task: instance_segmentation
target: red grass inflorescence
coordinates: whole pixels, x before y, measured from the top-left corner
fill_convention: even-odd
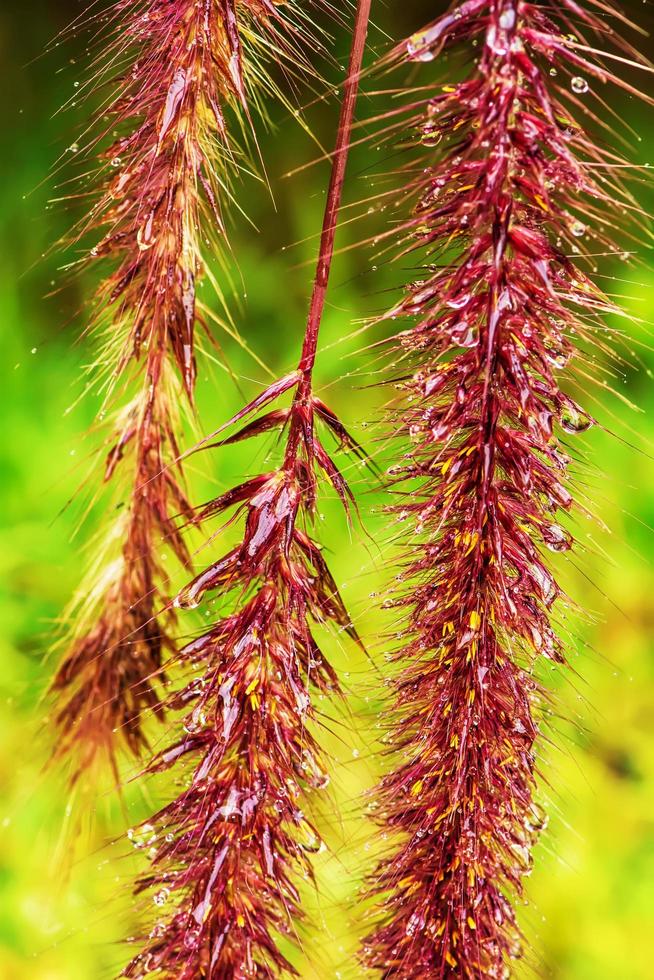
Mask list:
[[[166,701],[171,710],[184,709],[182,734],[150,762],[150,771],[179,771],[186,761],[192,768],[178,797],[129,834],[136,845],[153,845],[151,869],[138,880],[137,891],[150,893],[160,914],[138,955],[128,965],[123,975],[139,979],[152,974],[177,980],[271,978],[296,972],[278,944],[282,936],[294,942],[303,917],[296,879],[312,875],[309,855],[322,845],[316,829],[301,807],[310,805],[311,792],[329,783],[322,752],[311,730],[317,721],[313,695],[338,690],[338,681],[315,637],[315,625],[331,626],[356,640],[356,635],[312,529],[321,474],[348,508],[349,488],[325,446],[319,427],[330,434],[341,449],[362,453],[332,411],[313,392],[312,373],[333,252],[334,240],[371,0],[360,0],[335,152],[316,278],[299,368],[271,385],[227,424],[245,424],[218,445],[277,431],[285,447],[279,468],[251,478],[203,506],[194,519],[200,524],[234,509],[230,522],[243,515],[243,540],[198,575],[176,596],[177,607],[197,607],[207,592],[219,592],[219,604],[232,608],[180,651],[179,663],[193,678]],[[293,393],[289,409],[274,405],[286,393]]]
[[[207,327],[196,303],[196,283],[204,274],[204,242],[224,237],[223,210],[239,155],[228,135],[224,113],[231,107],[247,112],[246,91],[252,67],[243,61],[241,34],[249,41],[258,64],[268,48],[290,77],[304,66],[301,45],[309,46],[308,30],[266,0],[139,0],[120,0],[111,8],[103,63],[95,86],[100,91],[111,82],[113,93],[99,110],[94,144],[103,157],[103,185],[89,216],[81,223],[80,236],[104,229],[89,256],[109,269],[97,292],[95,324],[106,335],[101,363],[114,399],[126,395],[132,399],[118,411],[104,478],[131,467],[124,508],[110,534],[110,546],[119,556],[98,561],[95,582],[84,581],[73,617],[74,637],[52,685],[60,699],[57,716],[61,732],[57,753],[76,749],[75,779],[101,751],[115,764],[115,747],[120,741],[136,754],[144,747],[143,711],[162,711],[157,682],[164,648],[174,648],[170,630],[174,619],[167,594],[167,577],[161,563],[162,549],[189,565],[188,551],[174,519],[189,514],[177,446],[182,388],[191,402],[196,376],[194,345],[197,326]],[[259,65],[256,81],[267,78]],[[116,78],[112,66],[122,66]]]
[[[311,873],[308,854],[320,847],[319,835],[301,809],[307,791],[328,785],[320,750],[310,730],[313,720],[312,693],[334,691],[338,683],[313,634],[310,622],[329,624],[355,635],[318,544],[303,526],[313,519],[316,494],[316,470],[322,468],[340,494],[345,486],[314,429],[315,418],[333,419],[308,391],[304,375],[296,373],[265,392],[267,397],[296,386],[292,408],[269,412],[247,427],[246,435],[288,426],[287,450],[280,468],[249,480],[206,505],[197,516],[201,522],[234,506],[246,514],[243,541],[196,577],[176,598],[178,606],[197,606],[207,590],[219,590],[221,604],[236,600],[236,611],[226,614],[180,651],[180,661],[194,674],[193,679],[167,702],[171,709],[186,707],[182,736],[153,760],[152,770],[170,769],[190,758],[195,759],[188,787],[135,834],[138,842],[151,831],[157,847],[151,870],[139,881],[139,890],[152,890],[155,904],[174,908],[165,922],[156,923],[144,950],[129,966],[125,975],[140,978],[157,969],[180,980],[275,976],[289,966],[277,947],[276,935],[292,935],[301,910],[294,876]]]
[[[389,602],[406,613],[401,645],[392,653],[398,669],[392,681],[395,699],[388,731],[396,767],[383,778],[377,790],[379,821],[394,848],[370,880],[377,901],[376,924],[363,946],[363,963],[387,978],[505,978],[523,946],[514,906],[532,864],[531,850],[546,817],[535,800],[536,740],[547,698],[536,669],[539,658],[565,663],[564,647],[553,628],[553,605],[560,594],[547,555],[571,549],[568,437],[586,431],[594,420],[561,386],[561,376],[582,391],[597,374],[588,355],[594,342],[606,350],[607,316],[619,311],[583,269],[593,269],[593,253],[614,251],[611,239],[624,213],[638,210],[621,180],[620,156],[609,146],[595,142],[579,121],[605,126],[600,92],[610,80],[635,93],[608,70],[609,58],[644,64],[612,30],[613,5],[597,0],[553,4],[518,0],[466,0],[396,49],[391,60],[410,65],[435,60],[445,45],[460,43],[475,54],[474,69],[461,81],[417,88],[404,105],[381,116],[389,142],[400,136],[408,157],[401,206],[413,209],[400,223],[400,255],[422,268],[388,318],[410,323],[391,339],[399,397],[391,422],[402,459],[391,469],[397,519],[410,525],[401,583]]]

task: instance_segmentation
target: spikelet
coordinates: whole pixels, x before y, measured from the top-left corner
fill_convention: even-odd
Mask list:
[[[204,242],[224,250],[224,211],[240,152],[228,133],[226,113],[248,116],[249,79],[275,91],[264,67],[271,50],[289,79],[308,67],[307,56],[319,46],[310,40],[309,26],[290,4],[287,14],[265,0],[184,0],[129,2],[121,0],[112,7],[106,39],[108,50],[95,82],[97,90],[112,89],[107,106],[103,100],[92,145],[104,161],[104,180],[97,200],[77,231],[81,239],[96,234],[89,261],[102,262],[103,276],[96,297],[94,325],[105,337],[98,373],[104,375],[110,405],[118,405],[104,477],[110,481],[118,469],[125,483],[125,509],[109,532],[109,548],[82,583],[70,617],[75,633],[52,685],[58,697],[58,756],[73,751],[73,780],[98,757],[109,759],[114,767],[119,743],[137,755],[145,743],[143,712],[162,713],[158,689],[163,651],[175,648],[170,634],[174,624],[160,554],[171,553],[187,566],[189,553],[174,520],[189,514],[178,450],[180,403],[192,400],[196,374],[195,333],[206,325],[196,303],[196,282],[205,275]],[[243,42],[250,49],[252,63],[243,58]],[[122,66],[116,79],[113,65]]]
[[[514,905],[532,865],[531,850],[546,817],[535,800],[536,740],[547,703],[538,664],[565,662],[565,648],[552,627],[559,593],[547,552],[566,552],[574,545],[567,513],[574,504],[566,443],[592,426],[593,418],[561,386],[587,391],[594,378],[584,354],[596,340],[606,350],[607,316],[619,311],[584,270],[592,253],[611,251],[625,214],[639,210],[621,181],[621,157],[609,146],[597,144],[582,125],[601,125],[593,110],[609,82],[633,90],[609,71],[610,58],[645,65],[611,29],[613,5],[596,2],[527,3],[522,0],[467,0],[398,47],[389,61],[412,65],[435,60],[445,45],[460,42],[476,54],[475,66],[462,81],[421,87],[382,117],[387,139],[404,143],[406,158],[398,253],[420,271],[388,318],[403,322],[391,342],[400,393],[391,421],[397,455],[391,481],[400,500],[392,512],[407,526],[401,584],[389,600],[405,616],[403,642],[394,651],[393,702],[388,737],[396,767],[382,779],[376,795],[380,823],[393,848],[369,880],[377,920],[362,950],[363,963],[386,978],[505,978],[524,947]]]
[[[171,980],[269,978],[296,973],[277,943],[282,936],[294,942],[303,918],[297,879],[312,876],[310,854],[322,848],[318,832],[303,808],[311,805],[310,795],[330,782],[315,731],[314,695],[338,690],[338,681],[315,637],[315,625],[330,627],[358,639],[313,532],[319,479],[325,479],[347,509],[351,502],[348,486],[324,443],[327,432],[342,450],[362,454],[335,415],[313,392],[312,375],[329,273],[371,0],[360,0],[350,65],[346,82],[314,290],[299,368],[270,386],[223,427],[245,423],[218,445],[277,431],[284,448],[278,468],[249,479],[204,505],[195,516],[199,524],[231,512],[229,522],[243,518],[241,542],[196,576],[175,599],[177,607],[196,607],[208,592],[218,592],[226,612],[180,652],[180,663],[191,680],[168,699],[168,708],[184,711],[181,735],[150,762],[150,771],[177,771],[185,764],[192,770],[180,795],[130,834],[137,845],[157,841],[150,869],[138,882],[137,891],[152,894],[159,916],[139,953],[128,965],[123,975],[141,979],[153,973]],[[292,393],[290,408],[279,407],[278,400]]]

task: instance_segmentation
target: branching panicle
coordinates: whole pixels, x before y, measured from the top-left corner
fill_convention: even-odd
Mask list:
[[[393,511],[412,525],[402,584],[391,601],[406,614],[405,640],[394,656],[400,668],[393,681],[396,700],[389,734],[399,762],[378,786],[379,820],[395,841],[395,853],[379,867],[371,887],[381,904],[377,926],[366,942],[363,961],[387,978],[506,978],[523,944],[513,904],[531,867],[531,849],[545,818],[534,798],[537,737],[545,695],[533,671],[539,658],[564,663],[563,645],[553,630],[552,607],[560,592],[546,558],[548,550],[565,553],[574,543],[562,514],[573,506],[565,439],[592,426],[591,417],[561,387],[561,370],[582,388],[593,374],[575,346],[585,352],[597,337],[605,348],[606,317],[617,309],[580,267],[587,253],[612,250],[611,233],[621,225],[621,212],[636,207],[620,182],[615,151],[595,143],[570,113],[593,120],[588,103],[593,83],[615,81],[584,32],[613,42],[619,58],[640,61],[603,19],[611,5],[562,0],[558,6],[514,0],[467,0],[401,46],[393,54],[399,62],[428,62],[452,41],[477,44],[479,57],[471,77],[434,91],[420,87],[410,104],[382,116],[387,133],[420,148],[407,167],[402,206],[410,199],[414,211],[401,225],[400,253],[416,265],[416,250],[423,250],[422,272],[388,316],[410,322],[392,341],[403,393],[392,421],[394,435],[410,445],[393,471],[396,492],[405,499]]]
[[[180,795],[132,833],[134,842],[157,841],[150,871],[141,878],[136,890],[152,892],[156,906],[169,907],[123,975],[141,979],[153,973],[174,980],[270,978],[296,973],[277,945],[281,936],[294,941],[303,917],[297,885],[298,877],[311,878],[310,853],[322,847],[318,832],[301,808],[310,803],[311,792],[329,783],[321,750],[311,730],[317,721],[313,696],[339,689],[336,677],[314,635],[315,625],[329,626],[358,639],[318,543],[312,535],[319,481],[325,478],[348,508],[349,488],[324,444],[322,430],[331,433],[340,447],[361,452],[332,411],[313,392],[312,375],[334,244],[334,238],[371,0],[360,0],[326,211],[315,286],[298,370],[276,381],[223,427],[244,423],[234,435],[219,441],[218,445],[278,430],[284,442],[283,458],[275,470],[251,478],[201,507],[195,519],[201,523],[235,508],[230,521],[243,517],[243,540],[194,578],[175,599],[176,607],[197,607],[208,591],[219,591],[221,604],[236,606],[180,651],[180,662],[194,678],[167,701],[169,709],[184,709],[183,734],[151,762],[151,771],[168,770],[192,759],[192,775]],[[271,407],[284,393],[293,393],[290,409]]]

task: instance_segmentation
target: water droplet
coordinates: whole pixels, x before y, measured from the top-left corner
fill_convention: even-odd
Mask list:
[[[532,566],[531,574],[539,589],[544,602],[549,608],[557,594],[557,586],[553,579],[545,568],[539,564]]]
[[[550,525],[542,529],[543,539],[548,548],[553,551],[558,552],[567,551],[572,547],[573,541],[572,535],[564,529],[558,525]]]
[[[152,844],[156,839],[155,827],[151,823],[146,823],[136,828],[129,828],[126,835],[136,849],[143,849],[148,844]]]
[[[189,734],[194,734],[200,731],[205,727],[206,727],[207,721],[206,717],[203,711],[195,709],[192,714],[191,717],[186,720],[183,726],[185,731]]]
[[[445,301],[447,306],[452,309],[458,310],[462,309],[467,306],[470,301],[470,296],[467,292],[454,298]]]
[[[563,409],[560,416],[560,422],[563,429],[567,432],[573,434],[577,434],[587,431],[593,424],[592,418],[577,407],[573,405],[566,405]]]
[[[569,354],[564,351],[550,350],[546,352],[547,360],[558,370],[563,370],[567,365],[569,361]]]
[[[438,145],[443,137],[441,131],[436,128],[428,128],[423,131],[421,139],[422,144],[428,147],[434,147]]]
[[[308,853],[320,853],[326,850],[326,846],[320,837],[310,830],[304,840],[299,843],[302,850]]]
[[[585,94],[589,89],[589,85],[587,81],[583,77],[579,76],[573,76],[571,83],[571,87],[573,91],[577,94]]]
[[[571,226],[571,233],[576,237],[581,237],[585,234],[586,230],[586,225],[579,220],[573,222]]]
[[[500,14],[499,23],[500,27],[504,30],[510,30],[515,26],[516,20],[516,11],[512,8],[507,8]]]
[[[455,324],[451,331],[451,335],[454,342],[464,348],[472,348],[478,345],[479,341],[479,333],[476,324],[470,324],[464,318]]]
[[[546,812],[541,807],[534,803],[525,821],[525,827],[529,833],[539,833],[547,828],[549,820]]]
[[[164,905],[167,901],[170,894],[170,890],[164,887],[155,894],[153,898],[154,904],[160,907]]]
[[[196,609],[200,604],[200,599],[199,594],[195,593],[190,586],[181,590],[173,600],[173,604],[176,608],[185,609]]]
[[[408,56],[413,60],[424,62],[430,62],[434,60],[435,54],[426,44],[426,39],[423,32],[419,32],[411,37],[407,42],[406,48]]]

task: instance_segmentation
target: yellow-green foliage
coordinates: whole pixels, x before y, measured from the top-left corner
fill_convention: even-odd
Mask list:
[[[83,489],[65,509],[90,467],[94,439],[82,437],[98,403],[87,400],[68,413],[81,392],[80,371],[91,355],[84,341],[78,342],[79,322],[68,324],[79,303],[78,288],[65,286],[54,259],[40,255],[66,224],[66,216],[44,208],[51,186],[35,190],[53,160],[52,139],[73,122],[49,117],[74,89],[76,51],[62,47],[37,66],[22,68],[78,7],[41,2],[4,5],[0,16],[0,81],[5,94],[0,156],[10,173],[0,184],[2,231],[0,261],[1,401],[0,496],[0,975],[7,980],[95,980],[112,977],[129,955],[119,942],[136,927],[129,889],[142,857],[127,844],[125,829],[151,806],[127,783],[126,817],[110,792],[92,801],[95,818],[76,832],[75,851],[65,830],[67,795],[60,777],[42,771],[51,749],[45,706],[40,701],[54,664],[44,655],[58,615],[80,576],[79,564],[104,502],[99,501],[77,533],[89,497]],[[647,980],[651,977],[650,938],[654,930],[654,564],[654,355],[649,327],[631,327],[643,369],[616,380],[620,391],[644,410],[638,414],[608,395],[594,413],[615,435],[596,429],[585,440],[595,465],[582,489],[613,533],[603,535],[592,522],[578,531],[588,550],[562,569],[568,591],[592,615],[572,628],[577,644],[570,657],[579,674],[554,679],[562,711],[573,723],[560,722],[558,742],[541,761],[551,822],[540,845],[522,922],[547,976],[563,980]],[[335,649],[334,660],[351,692],[350,715],[328,713],[329,743],[339,761],[331,786],[343,814],[338,824],[325,806],[325,834],[332,850],[319,856],[320,894],[307,893],[307,903],[324,914],[326,931],[305,941],[306,954],[298,963],[302,978],[359,977],[355,961],[358,876],[374,857],[361,794],[374,778],[378,763],[369,758],[379,704],[373,673],[362,656]],[[308,298],[310,271],[297,265],[314,254],[315,238],[284,252],[281,246],[314,236],[320,224],[326,168],[317,166],[280,185],[274,213],[265,191],[252,180],[247,186],[248,211],[261,233],[239,222],[232,235],[247,292],[238,326],[275,373],[293,366]],[[358,437],[368,442],[375,429],[360,430],[360,420],[371,416],[377,394],[355,388],[358,339],[335,343],[351,331],[355,318],[388,305],[378,293],[395,281],[393,272],[373,272],[362,253],[347,252],[337,261],[317,381],[331,385],[330,401]],[[337,506],[327,499],[323,508],[333,570],[363,635],[371,638],[380,624],[373,596],[382,582],[379,550],[384,523],[374,512],[380,497],[373,492],[360,498],[371,539],[356,532],[351,542]],[[199,370],[199,405],[204,428],[217,428],[243,401],[227,373],[210,365]],[[654,306],[654,262],[629,271],[627,282],[619,263],[608,263],[604,270],[634,316],[646,322]],[[206,499],[210,485],[226,486],[250,467],[251,443],[201,462],[194,499]],[[283,137],[263,137],[264,151],[273,179],[314,153],[302,130],[282,120]],[[230,344],[229,361],[248,397],[265,375],[237,345]],[[654,155],[651,109],[621,106],[642,136],[642,160]],[[353,156],[350,201],[366,195],[367,156]],[[335,106],[321,105],[311,121],[319,134],[329,133]],[[66,288],[52,300],[41,300],[51,282]],[[351,474],[355,488],[370,478],[362,469]],[[357,231],[345,230],[340,242],[355,241]],[[371,652],[383,662],[378,642]]]

